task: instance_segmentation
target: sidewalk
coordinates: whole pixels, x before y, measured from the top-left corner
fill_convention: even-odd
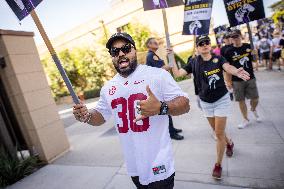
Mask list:
[[[180,83],[183,89],[188,92],[191,100],[191,108],[190,113],[180,116],[174,118],[174,125],[178,128],[182,128],[186,140],[180,141],[173,141],[175,157],[176,176],[175,189],[225,189],[248,188],[258,188],[269,189],[284,188],[284,76],[284,72],[273,72],[261,71],[256,73],[260,95],[260,104],[258,109],[263,121],[260,123],[253,122],[249,127],[242,130],[237,129],[237,124],[242,120],[237,103],[233,103],[232,115],[228,118],[227,133],[234,140],[236,152],[232,158],[225,157],[223,163],[223,180],[218,182],[211,178],[211,173],[215,160],[215,142],[211,136],[211,131],[207,122],[202,113],[196,106],[192,80],[187,80]],[[113,120],[103,126],[95,128],[77,122],[71,125],[66,129],[71,145],[70,152],[53,163],[44,167],[32,175],[13,185],[8,189],[105,189],[132,189],[134,186],[129,178],[126,174],[126,170],[122,155],[120,144],[113,125]]]

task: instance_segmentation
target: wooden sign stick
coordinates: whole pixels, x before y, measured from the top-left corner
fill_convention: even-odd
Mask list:
[[[163,19],[165,32],[166,40],[167,48],[170,48],[171,47],[170,38],[168,30],[168,26],[166,13],[165,9],[162,9]],[[173,67],[174,59],[174,54],[172,53],[168,55],[169,62],[169,66],[172,67]]]
[[[56,65],[67,87],[72,97],[73,101],[75,104],[79,104],[80,102],[67,75],[56,53],[45,31],[34,9],[30,13],[41,35],[52,57],[52,58]]]

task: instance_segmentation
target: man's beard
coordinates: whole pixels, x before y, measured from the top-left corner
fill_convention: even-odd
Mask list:
[[[129,58],[125,57],[121,57],[114,66],[117,72],[121,75],[126,77],[133,73],[135,70],[138,64],[137,61],[137,57],[133,58],[135,59],[130,60]],[[128,67],[123,69],[120,69],[120,62],[123,60],[128,61],[129,63]]]

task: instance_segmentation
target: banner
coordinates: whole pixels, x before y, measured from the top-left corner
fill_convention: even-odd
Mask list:
[[[158,9],[168,8],[170,7],[179,6],[184,4],[183,1],[184,0],[142,0],[143,2],[144,11]]]
[[[200,35],[209,34],[210,22],[211,14],[212,10],[213,0],[186,0],[185,2],[184,17],[184,22],[182,35]]]
[[[230,25],[234,26],[246,23],[252,21],[260,19],[265,18],[264,8],[263,5],[263,1],[261,0],[224,0],[224,2],[226,10]]]
[[[220,26],[219,26],[213,29],[215,34],[216,40],[218,44],[222,44],[223,37],[224,35],[228,30],[227,25],[222,25]]]
[[[10,7],[16,15],[20,21],[21,20],[24,19],[34,8],[40,4],[42,0],[6,0],[6,1]]]

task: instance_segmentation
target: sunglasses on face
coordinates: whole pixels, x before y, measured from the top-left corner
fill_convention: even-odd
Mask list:
[[[109,50],[110,55],[113,57],[117,57],[119,54],[121,50],[124,54],[129,54],[127,53],[131,52],[131,48],[134,47],[129,43],[126,44],[119,48],[113,47]]]
[[[197,45],[201,47],[202,47],[206,45],[210,45],[210,41],[203,41],[205,42],[201,42]]]

